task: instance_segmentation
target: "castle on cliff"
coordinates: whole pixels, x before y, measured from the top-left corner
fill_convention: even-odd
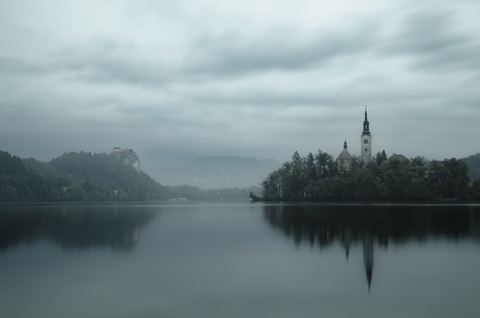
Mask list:
[[[131,149],[122,149],[118,147],[114,147],[111,154],[109,154],[122,162],[126,165],[131,166],[138,172],[140,173],[140,161],[135,152]]]

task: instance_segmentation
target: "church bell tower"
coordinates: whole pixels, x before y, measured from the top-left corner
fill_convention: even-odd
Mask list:
[[[363,124],[363,129],[361,137],[361,157],[363,161],[367,162],[372,160],[372,136],[369,129],[369,122],[367,116],[367,109],[365,105],[365,118]]]

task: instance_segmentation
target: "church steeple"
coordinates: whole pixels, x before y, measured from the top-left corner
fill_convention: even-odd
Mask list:
[[[369,129],[369,123],[367,115],[367,106],[365,106],[365,118],[363,124],[363,130],[361,136],[361,156],[365,163],[371,160],[372,160],[372,136]]]
[[[347,143],[345,139],[344,146],[345,151],[347,148]]]
[[[367,106],[365,106],[365,118],[363,124],[363,129],[362,136],[368,135],[368,136],[370,135],[369,126],[369,122],[367,116]]]

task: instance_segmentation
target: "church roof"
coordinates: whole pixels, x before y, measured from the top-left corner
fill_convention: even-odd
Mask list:
[[[339,155],[336,160],[341,160],[339,159],[348,160],[352,160],[352,157],[346,148],[344,148],[342,152]]]
[[[393,155],[388,158],[388,160],[395,159],[397,159],[401,161],[409,161],[409,159],[403,155],[401,154],[396,154],[394,153]]]

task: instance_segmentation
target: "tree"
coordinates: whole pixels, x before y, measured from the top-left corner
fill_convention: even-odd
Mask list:
[[[254,202],[263,200],[262,199],[262,198],[252,193],[254,192],[250,192],[249,195],[249,196],[252,200]]]
[[[266,179],[263,180],[261,184],[262,186],[262,195],[264,200],[271,201],[278,201],[282,200],[282,197],[285,189],[283,183],[284,172],[281,167],[280,169],[274,171],[268,175]]]
[[[294,168],[299,167],[301,165],[302,161],[302,160],[298,152],[296,151],[295,151],[292,157],[292,164]]]
[[[311,182],[313,182],[315,181],[317,176],[316,174],[315,159],[312,153],[310,152],[307,157],[305,163],[305,171],[306,179]]]
[[[325,180],[322,180],[323,185],[322,190],[322,198],[325,199],[335,201],[348,201],[352,199],[349,185],[349,181],[336,176]]]
[[[431,198],[445,199],[465,198],[468,192],[467,190],[470,180],[468,174],[468,166],[464,160],[458,160],[453,158],[442,161],[433,161],[430,165],[428,173],[428,177],[430,188]]]
[[[387,160],[387,157],[384,149],[381,153],[379,152],[376,154],[375,159],[375,163],[378,165],[376,166],[380,166],[383,162]]]
[[[374,200],[378,200],[383,198],[379,195],[379,180],[371,170],[367,169],[363,169],[354,175],[354,199],[362,201]]]
[[[386,188],[387,192],[387,199],[400,200],[406,200],[410,199],[411,192],[411,187],[413,178],[413,174],[410,170],[408,161],[404,161],[397,159],[390,159],[384,162],[383,161],[381,168],[383,175],[384,184]]]
[[[425,200],[429,198],[428,189],[428,162],[425,158],[420,156],[415,157],[410,159],[410,170],[413,174],[412,178],[412,182],[411,193],[410,198],[416,200]]]
[[[321,178],[326,178],[330,176],[335,172],[332,170],[335,165],[336,168],[336,164],[331,155],[318,149],[318,152],[315,157],[317,168],[317,175]]]
[[[361,157],[354,155],[353,155],[350,163],[350,167],[349,174],[352,175],[353,175],[364,168],[366,163],[365,162]]]

